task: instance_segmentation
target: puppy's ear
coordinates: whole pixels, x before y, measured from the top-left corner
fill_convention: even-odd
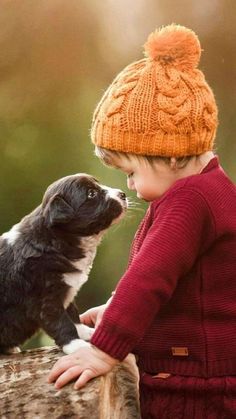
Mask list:
[[[72,207],[59,195],[55,194],[49,201],[45,208],[44,214],[47,224],[47,225],[52,226],[63,223],[63,224],[67,223],[72,219],[74,215],[74,211]]]

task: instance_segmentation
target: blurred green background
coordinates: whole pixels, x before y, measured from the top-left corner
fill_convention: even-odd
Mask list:
[[[127,192],[125,176],[118,172],[104,167],[93,154],[93,147],[90,142],[89,131],[93,111],[103,92],[119,71],[132,61],[142,58],[142,47],[149,33],[157,27],[175,22],[191,28],[198,34],[204,51],[200,66],[215,93],[219,109],[220,126],[217,138],[217,150],[224,168],[235,182],[236,176],[235,158],[236,154],[236,119],[235,115],[236,101],[236,2],[232,0],[99,0],[0,0],[0,150],[1,154],[0,175],[1,216],[0,221],[0,234],[6,231],[39,204],[46,187],[56,179],[72,173],[85,172],[93,174],[103,183],[122,188]],[[130,211],[125,220],[108,232],[99,248],[90,278],[79,294],[78,303],[81,312],[87,308],[103,303],[109,296],[126,267],[131,240],[145,209],[145,204],[139,205],[136,210]],[[25,347],[42,346],[53,342],[41,332],[28,342]]]

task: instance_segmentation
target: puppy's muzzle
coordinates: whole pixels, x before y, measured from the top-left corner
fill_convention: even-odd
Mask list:
[[[118,197],[122,200],[126,202],[126,194],[124,192],[120,191],[119,193],[118,191]]]
[[[116,198],[119,202],[121,205],[124,211],[125,210],[126,210],[128,206],[128,201],[126,195],[123,191],[118,190],[116,191],[117,197],[118,198]]]
[[[126,210],[128,206],[128,201],[126,195],[122,190],[118,189],[111,188],[103,185],[100,186],[105,190],[107,194],[107,198],[111,198],[117,200],[121,205],[124,211],[125,210]]]

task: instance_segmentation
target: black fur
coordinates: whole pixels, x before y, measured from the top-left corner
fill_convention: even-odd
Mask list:
[[[67,344],[74,339],[79,339],[75,324],[80,322],[78,312],[72,301],[65,309],[63,305],[70,288],[63,279],[63,275],[78,271],[72,263],[86,257],[86,251],[82,245],[84,237],[95,236],[108,228],[115,219],[119,218],[126,206],[125,195],[120,191],[116,191],[118,199],[111,198],[108,192],[91,176],[84,174],[78,174],[61,179],[50,185],[45,194],[41,205],[23,219],[17,226],[18,236],[14,242],[10,244],[7,234],[0,237],[0,351],[3,352],[22,343],[40,328],[52,337],[59,346]]]

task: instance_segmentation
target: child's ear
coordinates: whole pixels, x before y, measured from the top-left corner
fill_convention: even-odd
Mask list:
[[[56,194],[49,200],[49,201],[46,206],[44,211],[44,215],[47,225],[51,227],[52,226],[63,223],[63,224],[67,223],[73,218],[74,214],[74,210],[60,195]]]
[[[170,160],[170,167],[172,170],[176,170],[177,168],[177,162],[175,157],[171,157]]]

